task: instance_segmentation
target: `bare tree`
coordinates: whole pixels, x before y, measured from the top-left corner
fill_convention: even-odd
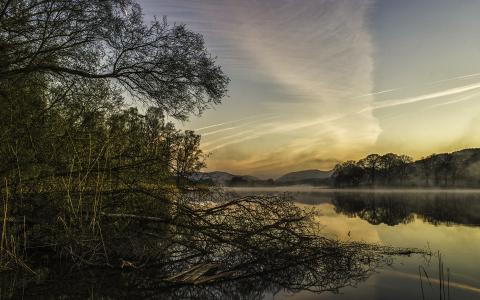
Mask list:
[[[0,81],[16,79],[23,77],[47,76],[52,84],[62,84],[80,81],[85,84],[92,80],[104,80],[113,87],[120,87],[130,93],[134,98],[159,107],[170,115],[183,120],[193,113],[199,114],[211,104],[218,104],[224,96],[229,80],[206,50],[202,36],[189,30],[183,25],[168,25],[165,18],[162,22],[155,19],[149,26],[144,24],[141,10],[139,5],[129,0],[5,0],[0,3]]]

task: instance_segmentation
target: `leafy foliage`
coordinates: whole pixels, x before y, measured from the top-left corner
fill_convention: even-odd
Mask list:
[[[0,5],[0,156],[1,193],[4,197],[1,257],[7,256],[17,261],[35,247],[48,247],[61,256],[67,255],[78,262],[89,263],[101,260],[106,263],[108,254],[102,232],[101,212],[107,210],[111,212],[148,213],[167,217],[180,189],[188,188],[190,175],[204,166],[204,156],[199,148],[200,137],[191,131],[181,132],[165,119],[168,115],[185,121],[189,115],[200,113],[211,104],[217,104],[225,94],[228,79],[206,50],[202,36],[191,31],[182,25],[170,25],[164,20],[145,25],[139,4],[127,0],[89,1],[81,0],[1,0]],[[126,96],[152,106],[140,114],[137,108],[125,105]],[[122,235],[122,224],[108,234]]]

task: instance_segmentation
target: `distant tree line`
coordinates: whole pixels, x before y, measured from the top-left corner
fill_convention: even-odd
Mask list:
[[[291,181],[281,181],[275,180],[271,178],[263,180],[262,179],[252,180],[248,180],[241,176],[233,176],[229,181],[225,182],[225,186],[232,187],[264,187],[287,186],[303,185],[320,186],[324,186],[329,184],[329,178],[310,178]]]
[[[331,178],[332,184],[338,187],[359,186],[414,186],[437,187],[467,187],[478,186],[480,182],[480,149],[467,149],[451,153],[433,154],[416,161],[406,155],[399,155],[392,153],[388,153],[383,155],[375,154],[371,154],[357,161],[350,160],[336,165]]]
[[[235,176],[225,183],[226,186],[235,187],[239,187],[270,186],[275,186],[275,182],[273,179],[259,180],[249,180],[245,178],[242,176]]]

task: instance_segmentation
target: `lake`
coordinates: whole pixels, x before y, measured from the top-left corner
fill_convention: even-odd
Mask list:
[[[318,211],[317,221],[321,224],[323,233],[329,236],[347,240],[355,240],[401,247],[413,247],[430,250],[435,253],[440,252],[443,260],[444,278],[449,277],[449,284],[446,283],[445,300],[450,293],[450,299],[480,299],[480,192],[476,190],[447,191],[441,190],[339,190],[304,187],[289,187],[276,189],[246,188],[234,188],[235,192],[240,194],[265,193],[288,193],[303,207],[315,207]],[[429,258],[414,255],[410,257],[399,257],[393,260],[393,265],[381,268],[364,282],[355,287],[347,287],[340,290],[340,294],[324,293],[319,295],[306,292],[291,293],[283,292],[266,295],[264,299],[418,299],[422,299],[422,290],[419,275],[421,269],[423,281],[424,299],[440,299],[438,282],[439,264],[437,256]],[[429,277],[430,285],[425,276],[425,271]]]
[[[158,269],[120,271],[116,270],[91,270],[77,271],[73,268],[47,269],[38,271],[39,279],[26,281],[22,276],[4,278],[0,282],[0,299],[76,298],[129,299],[298,299],[402,299],[480,299],[480,191],[476,190],[339,190],[308,187],[283,187],[279,188],[232,188],[227,191],[241,196],[255,194],[286,194],[294,199],[297,205],[307,209],[316,209],[315,219],[321,234],[328,237],[348,241],[358,241],[389,246],[421,249],[432,252],[434,256],[414,254],[409,256],[395,256],[388,264],[384,264],[354,286],[341,287],[337,292],[314,293],[307,291],[308,287],[293,287],[295,272],[306,270],[305,266],[275,275],[269,274],[237,281],[230,281],[217,285],[164,284],[164,274],[159,274]],[[439,281],[439,270],[443,265],[443,280]],[[333,276],[338,276],[342,272],[335,270]],[[439,252],[443,263],[439,263]]]

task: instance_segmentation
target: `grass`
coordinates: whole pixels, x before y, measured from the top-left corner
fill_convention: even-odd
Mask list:
[[[23,218],[23,222],[11,217],[9,213],[10,209],[9,203],[11,199],[10,198],[9,188],[7,179],[5,179],[5,187],[3,195],[2,212],[2,222],[0,244],[0,271],[5,270],[9,270],[20,267],[31,273],[36,273],[25,263],[24,258],[26,254],[27,243],[26,234],[26,225],[25,218]]]
[[[448,267],[445,274],[445,270],[444,261],[442,255],[439,250],[436,255],[437,259],[438,269],[438,279],[433,280],[428,274],[424,266],[419,266],[419,276],[422,298],[424,300],[425,300],[425,292],[423,282],[423,278],[424,276],[431,290],[435,289],[432,284],[432,280],[436,284],[438,284],[438,300],[451,300],[450,293],[450,270]]]
[[[275,196],[250,196],[232,199],[223,194],[209,194],[210,202],[201,202],[204,196],[190,196],[182,201],[178,201],[174,214],[168,219],[152,214],[146,215],[103,212],[100,216],[102,230],[106,232],[105,247],[109,251],[110,265],[86,266],[84,262],[74,267],[61,261],[52,261],[42,279],[16,280],[27,284],[16,288],[19,294],[26,290],[28,295],[48,295],[53,298],[66,298],[74,296],[78,298],[113,298],[210,299],[229,299],[240,294],[245,299],[263,299],[262,294],[283,290],[294,292],[307,290],[316,293],[330,292],[337,293],[345,286],[355,286],[369,277],[379,267],[391,263],[394,256],[422,254],[421,250],[386,247],[357,242],[340,241],[319,235],[314,224],[314,212],[303,210],[287,197]],[[116,223],[125,226],[122,231],[112,231]],[[112,237],[110,233],[123,233]]]

